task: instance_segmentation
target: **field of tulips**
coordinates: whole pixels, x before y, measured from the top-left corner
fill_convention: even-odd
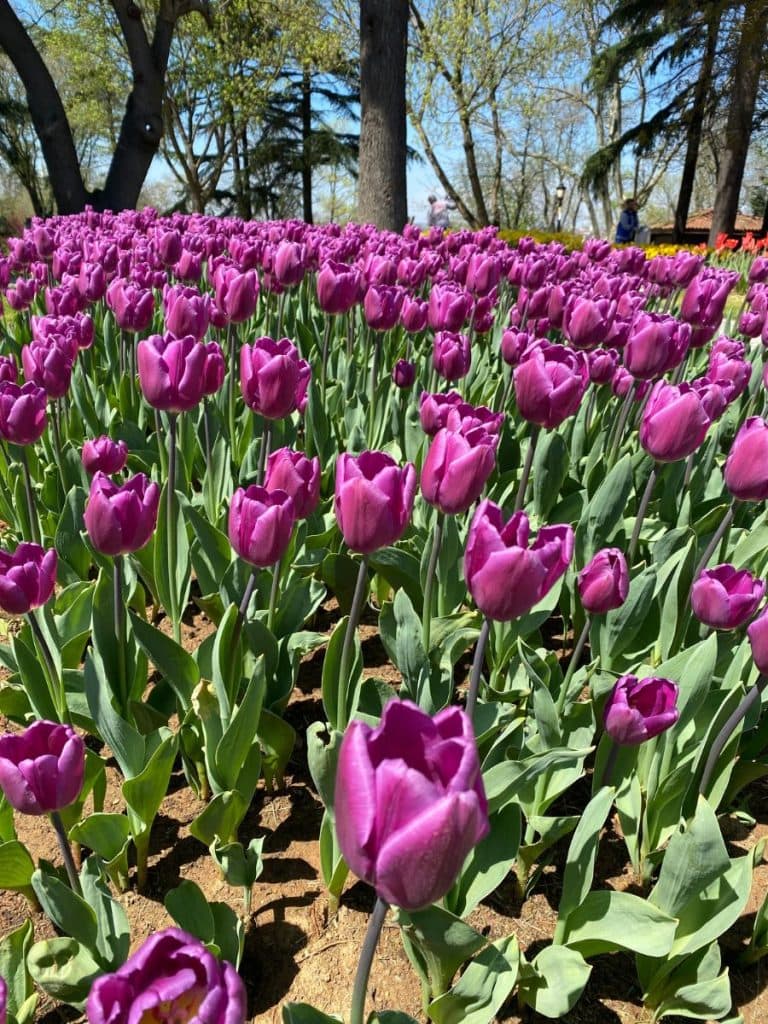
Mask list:
[[[578,252],[522,238],[514,248],[487,231],[381,234],[374,229],[159,215],[150,210],[113,215],[92,213],[35,223],[0,256],[0,466],[2,678],[0,685],[0,1022],[87,1018],[91,1024],[241,1024],[252,1017],[291,1024],[534,1021],[766,1020],[759,961],[768,953],[768,870],[761,867],[768,833],[768,714],[762,714],[768,674],[768,429],[763,347],[768,344],[768,256],[739,254],[738,270],[685,251],[655,256],[589,239]]]

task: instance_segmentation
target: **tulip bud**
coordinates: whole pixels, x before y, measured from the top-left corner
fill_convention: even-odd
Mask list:
[[[486,499],[478,507],[470,526],[464,560],[464,573],[468,588],[480,611],[489,618],[498,621],[510,621],[525,614],[545,596],[567,569],[573,553],[574,535],[571,526],[561,525],[540,528],[533,546],[528,545],[530,528],[528,517],[522,512],[517,512],[505,524],[500,507]]]
[[[201,294],[196,288],[177,285],[164,288],[163,301],[166,331],[178,338],[191,335],[195,341],[201,341],[207,331],[210,319],[210,296]]]
[[[107,475],[115,474],[123,470],[127,462],[128,448],[126,442],[122,440],[116,442],[107,436],[101,436],[95,439],[85,441],[82,450],[82,463],[87,473],[92,475],[99,471]]]
[[[159,257],[162,263],[166,266],[171,266],[177,263],[181,256],[182,250],[182,238],[180,234],[177,230],[163,231],[157,239],[157,248]]]
[[[226,372],[226,364],[222,350],[217,342],[213,341],[203,345],[205,353],[205,360],[202,389],[203,395],[211,395],[217,393],[222,386]]]
[[[583,296],[573,295],[566,302],[563,319],[563,334],[574,347],[580,349],[591,349],[605,343],[616,312],[616,305],[607,299],[594,299]]]
[[[402,535],[410,520],[417,483],[415,467],[409,463],[400,468],[389,455],[378,451],[365,451],[357,456],[343,453],[337,458],[334,507],[337,520],[347,546],[352,550],[367,554],[395,543]]]
[[[47,603],[53,593],[56,581],[57,563],[57,554],[55,549],[45,550],[37,544],[22,542],[12,553],[0,549],[0,609],[10,615],[22,615]]]
[[[6,734],[0,738],[0,786],[9,804],[17,811],[31,815],[40,815],[60,810],[72,804],[80,794],[84,781],[85,746],[81,737],[68,725],[43,720],[35,722],[19,734]]]
[[[11,382],[0,382],[0,435],[4,440],[21,445],[32,444],[40,438],[47,425],[47,415],[46,411],[47,397],[45,390],[30,381],[21,387]]]
[[[292,498],[294,505],[294,512],[297,519],[305,519],[314,512],[319,501],[321,477],[319,457],[308,459],[305,454],[285,447],[271,453],[268,460],[264,487],[269,491],[278,490],[284,491]]]
[[[406,389],[411,387],[415,381],[416,369],[412,361],[403,359],[399,359],[393,368],[392,374],[392,378],[396,386],[401,389]]]
[[[443,331],[435,334],[433,348],[433,365],[438,374],[449,381],[456,381],[466,376],[469,372],[471,364],[471,346],[469,337],[466,335]]]
[[[404,297],[400,315],[400,321],[404,329],[410,333],[419,333],[427,327],[428,305],[426,301],[406,295]]]
[[[577,584],[579,594],[583,608],[591,614],[604,614],[621,606],[627,597],[629,587],[628,570],[625,558],[621,550],[613,547],[599,550],[586,567],[578,574]]]
[[[363,309],[366,321],[371,328],[378,331],[383,331],[391,329],[397,324],[404,298],[404,290],[399,286],[381,285],[370,285],[366,292],[363,303]]]
[[[743,501],[762,501],[768,499],[768,423],[760,417],[750,417],[740,428],[736,435],[725,463],[724,478],[726,486],[734,498]],[[2,400],[0,391],[0,404]]]
[[[97,471],[92,478],[88,502],[84,514],[85,525],[92,545],[97,551],[109,556],[121,555],[139,550],[147,544],[156,527],[160,495],[158,483],[150,482],[144,474],[138,474],[118,485],[103,472]]]
[[[501,348],[501,355],[505,362],[512,367],[517,366],[523,358],[526,352],[533,342],[533,338],[529,333],[518,330],[514,328],[509,328],[502,333]]]
[[[716,329],[721,323],[728,296],[735,285],[741,279],[738,272],[712,270],[699,273],[688,285],[681,304],[680,318],[696,326],[706,327]]]
[[[242,273],[233,267],[226,268],[222,266],[214,273],[215,303],[218,308],[230,323],[241,323],[249,319],[255,311],[259,293],[259,285],[256,273],[252,270]]]
[[[390,700],[376,729],[356,720],[348,726],[341,745],[336,780],[334,807],[340,850],[353,872],[373,886],[381,899],[407,910],[417,910],[439,900],[451,888],[469,851],[489,833],[487,804],[471,722],[463,710],[456,707],[445,708],[432,718],[409,701]]]
[[[252,565],[263,568],[273,565],[282,558],[289,544],[296,517],[293,499],[283,490],[271,490],[255,484],[245,488],[238,488],[233,495],[230,505],[228,525],[228,535],[233,548],[239,556]]]
[[[332,315],[338,315],[346,312],[352,308],[358,300],[361,276],[358,268],[333,260],[327,260],[323,265],[317,276],[316,284],[317,290],[318,304],[325,313]]]
[[[588,361],[590,381],[597,386],[609,384],[612,380],[619,362],[619,353],[614,349],[604,349],[598,348],[589,353]]]
[[[275,253],[273,270],[276,279],[282,287],[292,287],[300,283],[304,276],[306,268],[306,258],[303,246],[299,243],[283,240],[279,244]]]
[[[306,393],[311,373],[309,364],[299,357],[297,349],[289,339],[285,338],[276,341],[268,337],[260,337],[251,345],[245,344],[240,351],[240,379],[242,392],[246,403],[251,409],[268,419],[282,419],[298,409]]]
[[[679,715],[677,706],[678,688],[674,682],[663,678],[653,677],[638,680],[636,676],[626,675],[619,678],[606,703],[604,714],[605,730],[616,743],[622,745],[638,745],[664,732],[677,722]]]

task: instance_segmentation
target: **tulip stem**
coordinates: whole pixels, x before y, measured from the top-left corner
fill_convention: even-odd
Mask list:
[[[41,541],[40,528],[35,505],[34,494],[28,459],[25,445],[20,445],[19,450],[24,480],[27,508],[30,524],[31,538],[33,542],[39,545]]]
[[[478,639],[472,666],[466,702],[466,712],[472,722],[477,699],[484,660],[485,651],[490,632],[491,622],[490,618],[485,618]]]
[[[515,514],[523,509],[525,502],[525,497],[540,429],[538,425],[532,425],[531,429],[529,442],[527,450],[521,478],[516,497],[514,510]]]
[[[38,621],[34,610],[30,610],[27,617],[30,627],[41,654],[49,681],[49,685],[52,701],[58,712],[60,721],[66,724],[71,724],[71,719],[68,708],[63,680],[59,673],[42,629]]]
[[[163,433],[159,409],[155,408],[154,413],[156,435],[162,476],[167,476],[167,454],[162,439]]]
[[[606,760],[601,779],[600,788],[611,785],[611,780],[614,773],[619,753],[620,747],[612,738],[611,743]]]
[[[591,624],[591,620],[588,616],[574,648],[559,692],[556,706],[559,718],[564,711],[568,692],[571,680],[575,671],[579,664],[583,650],[589,635]]]
[[[350,1010],[350,1024],[363,1024],[366,995],[373,958],[380,936],[389,906],[384,900],[378,897],[369,921],[361,952],[353,988]]]
[[[624,430],[637,385],[634,379],[628,389],[623,401],[618,418],[615,424],[614,430],[606,445],[608,455],[606,469],[611,468],[620,450],[623,437]]]
[[[236,353],[235,332],[234,325],[230,322],[227,329],[227,336],[229,367],[228,394],[227,395],[229,436],[232,459],[235,462],[235,426],[236,418],[235,414],[236,404],[235,384],[236,374],[235,357]]]
[[[76,895],[82,897],[82,891],[76,867],[74,861],[66,830],[58,810],[50,811],[50,819],[56,833],[71,888]]]
[[[444,515],[438,509],[432,539],[432,545],[425,582],[423,602],[423,631],[422,636],[424,649],[428,656],[430,645],[430,641],[432,610],[432,596],[437,564],[441,547],[444,525]]]
[[[732,521],[734,514],[734,505],[732,501],[721,522],[706,548],[694,572],[688,597],[688,603],[690,603],[690,596],[694,585],[700,574],[705,570],[710,559]]]
[[[506,410],[508,403],[512,397],[514,384],[514,373],[513,368],[510,368],[510,374],[505,386],[502,399],[502,409]]]
[[[373,445],[376,417],[376,406],[378,375],[382,344],[380,335],[377,333],[374,339],[373,363],[372,364],[370,384],[370,398],[369,413],[368,436],[367,440],[369,447]]]
[[[270,451],[271,443],[272,421],[265,418],[259,452],[259,459],[257,473],[257,483],[263,486],[266,465]]]
[[[170,612],[172,621],[174,638],[177,644],[181,642],[181,625],[175,581],[177,555],[175,511],[176,460],[177,413],[168,413],[169,426],[168,439],[168,477],[166,493],[167,537],[169,565],[169,593],[171,604]]]
[[[331,316],[326,314],[326,321],[324,331],[322,347],[321,380],[321,394],[323,402],[325,402],[327,381],[327,366],[329,353],[329,349],[331,326]]]
[[[62,448],[59,415],[60,410],[58,401],[54,401],[51,406],[51,419],[56,466],[65,498],[67,494],[67,489],[66,482],[63,471],[62,458]]]
[[[206,469],[208,476],[212,472],[211,459],[211,444],[210,421],[210,411],[209,404],[206,399],[203,399],[203,416],[204,438],[204,450]]]
[[[125,630],[125,606],[123,600],[123,556],[118,554],[113,559],[113,617],[117,650],[120,696],[120,706],[123,711],[127,711],[128,699],[128,691],[125,658],[126,639]]]
[[[281,571],[281,558],[275,562],[273,569],[273,573],[268,610],[267,626],[271,633],[274,631],[274,622],[276,611]]]
[[[642,526],[652,495],[657,476],[657,467],[655,463],[652,469],[642,496],[635,522],[627,556],[627,562],[631,565],[634,558],[639,541]]]
[[[744,696],[719,731],[709,751],[698,789],[700,795],[706,795],[719,758],[726,744],[737,727],[746,716],[754,705],[759,701],[768,682],[768,676],[761,674],[756,684]]]
[[[363,555],[361,561],[343,643],[339,671],[339,695],[338,710],[339,722],[332,724],[342,732],[356,708],[347,709],[348,693],[348,677],[350,673],[354,641],[368,586],[368,556]]]

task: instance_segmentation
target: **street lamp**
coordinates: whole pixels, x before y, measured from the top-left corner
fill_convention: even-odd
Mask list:
[[[566,192],[566,186],[561,182],[557,187],[555,191],[556,203],[555,231],[559,233],[562,229],[562,214],[563,202]]]

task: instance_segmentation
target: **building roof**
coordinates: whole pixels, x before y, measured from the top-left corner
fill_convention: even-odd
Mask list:
[[[713,208],[710,208],[689,214],[686,225],[686,231],[709,231],[712,223]],[[760,232],[762,225],[762,218],[746,214],[740,213],[736,216],[735,230],[739,232]],[[661,231],[674,231],[674,221],[669,223],[652,225],[652,230]]]

